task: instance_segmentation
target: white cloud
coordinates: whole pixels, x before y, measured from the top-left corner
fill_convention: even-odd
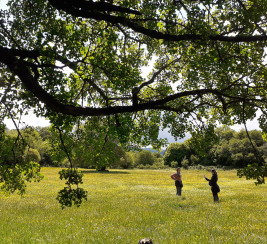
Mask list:
[[[44,127],[48,126],[50,125],[49,120],[48,120],[43,117],[37,117],[33,114],[29,114],[29,115],[22,116],[19,126],[19,128],[21,128],[26,125],[37,127],[37,126]],[[8,129],[14,129],[16,128],[12,120],[10,119],[5,119],[4,122],[6,125]],[[15,121],[17,125],[19,121],[17,120],[15,120]]]
[[[6,0],[1,0],[0,5],[0,9],[4,10],[8,8],[7,7],[6,5],[8,1]]]

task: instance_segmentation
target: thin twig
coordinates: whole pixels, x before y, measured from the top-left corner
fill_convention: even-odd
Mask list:
[[[62,135],[62,131],[59,127],[55,127],[59,132],[60,140],[66,154],[70,163],[71,169],[73,169],[73,166],[71,158],[67,149],[64,143],[64,141]]]

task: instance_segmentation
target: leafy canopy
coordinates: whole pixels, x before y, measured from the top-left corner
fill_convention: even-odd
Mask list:
[[[167,1],[118,1],[52,0],[46,1],[10,0],[6,11],[1,11],[0,45],[1,91],[1,109],[5,117],[34,108],[35,113],[50,118],[51,122],[60,126],[67,121],[74,124],[76,117],[99,116],[110,116],[110,124],[119,127],[118,133],[123,135],[128,142],[130,132],[134,133],[140,138],[154,142],[157,138],[158,127],[169,127],[174,135],[183,137],[184,131],[191,130],[198,125],[196,121],[204,122],[215,119],[224,123],[238,123],[254,118],[258,109],[262,110],[261,125],[265,126],[264,121],[266,109],[266,68],[264,62],[266,58],[266,6],[265,1]],[[151,72],[146,78],[142,73],[145,67]],[[69,114],[73,117],[63,117]],[[59,114],[55,120],[55,113]]]

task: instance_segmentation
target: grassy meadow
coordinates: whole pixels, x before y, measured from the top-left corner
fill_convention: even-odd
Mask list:
[[[181,199],[176,196],[174,183],[169,176],[175,171],[161,170],[112,170],[108,173],[99,173],[89,170],[82,170],[84,174],[84,183],[82,187],[88,191],[88,201],[78,208],[74,207],[62,210],[56,199],[57,192],[64,187],[64,182],[59,179],[58,168],[42,168],[44,179],[39,183],[32,183],[28,185],[26,195],[22,198],[17,195],[6,196],[0,194],[0,243],[88,243],[137,244],[139,239],[146,237],[151,238],[155,244],[186,243],[267,243],[267,185],[255,186],[254,182],[238,178],[235,171],[218,171],[219,183],[221,190],[219,194],[220,202],[215,204],[207,181],[203,178],[203,174],[210,178],[210,172],[198,170],[182,170],[182,174],[184,186]]]

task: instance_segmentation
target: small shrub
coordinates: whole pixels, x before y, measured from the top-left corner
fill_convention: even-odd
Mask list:
[[[185,158],[184,158],[182,162],[181,163],[183,168],[188,169],[189,165],[189,160]]]
[[[155,163],[150,167],[153,169],[165,169],[170,167],[164,164],[164,160],[162,158],[158,158]]]
[[[60,164],[59,162],[59,166],[68,168],[69,166],[70,168],[70,163],[68,159],[66,157]]]
[[[140,164],[135,167],[139,169],[144,169],[146,167],[142,164]]]
[[[197,165],[199,161],[199,159],[196,155],[192,154],[190,157],[191,165]]]

